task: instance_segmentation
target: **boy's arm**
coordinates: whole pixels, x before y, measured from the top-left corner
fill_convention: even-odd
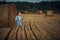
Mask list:
[[[15,22],[17,19],[17,15],[15,18]]]
[[[22,17],[20,17],[21,19],[21,23],[22,21]]]

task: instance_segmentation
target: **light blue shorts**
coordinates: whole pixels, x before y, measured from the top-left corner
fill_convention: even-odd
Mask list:
[[[21,27],[22,26],[22,22],[21,21],[17,21],[19,22],[16,22],[18,27]]]

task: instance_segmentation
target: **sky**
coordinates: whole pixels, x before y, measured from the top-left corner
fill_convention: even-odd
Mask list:
[[[36,2],[47,1],[60,1],[60,0],[6,0],[6,2],[12,2],[10,1],[15,2],[19,1],[22,2],[27,2],[25,1],[30,2]],[[5,0],[0,0],[0,1],[4,1]]]

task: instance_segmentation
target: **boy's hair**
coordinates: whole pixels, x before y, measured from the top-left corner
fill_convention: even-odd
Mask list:
[[[17,14],[18,16],[19,12],[20,12],[22,11],[18,11]]]

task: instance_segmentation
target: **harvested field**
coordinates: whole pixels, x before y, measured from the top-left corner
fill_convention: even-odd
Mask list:
[[[60,40],[60,14],[56,14],[52,17],[46,17],[45,15],[35,14],[22,14],[22,23],[23,23],[22,27],[18,28],[19,27],[6,28],[7,27],[3,28],[0,28],[0,39],[3,40]]]

